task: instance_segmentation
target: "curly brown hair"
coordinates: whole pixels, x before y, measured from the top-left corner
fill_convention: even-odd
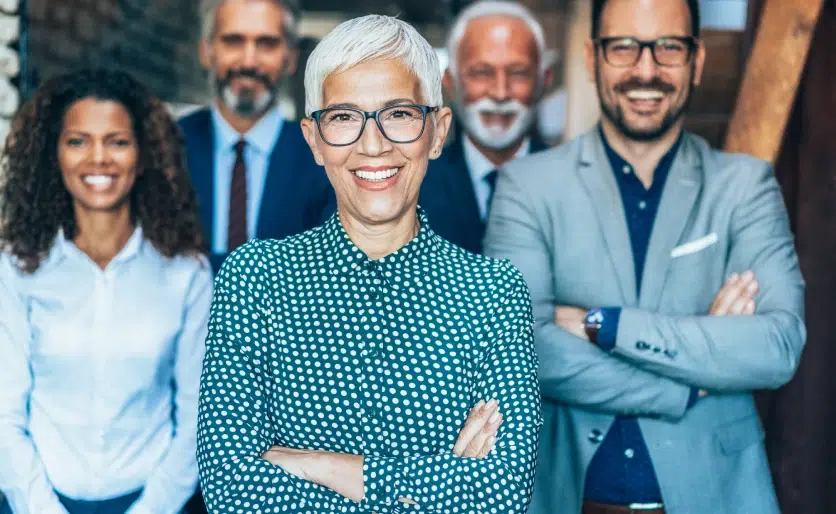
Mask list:
[[[126,72],[94,68],[51,78],[22,107],[13,120],[6,142],[0,173],[0,245],[17,259],[19,268],[28,274],[36,271],[51,248],[60,228],[69,240],[76,236],[76,223],[71,196],[64,184],[58,161],[58,144],[66,112],[76,102],[88,98],[119,102],[130,114],[139,149],[137,178],[130,194],[132,217],[143,229],[143,234],[164,256],[197,255],[205,250],[198,214],[197,202],[185,164],[182,134],[165,105]]]

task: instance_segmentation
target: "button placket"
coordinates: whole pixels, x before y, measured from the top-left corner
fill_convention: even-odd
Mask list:
[[[92,413],[91,417],[97,425],[94,439],[96,448],[97,458],[93,460],[94,468],[91,477],[91,490],[97,493],[101,490],[103,480],[103,474],[108,459],[106,453],[106,420],[102,418],[105,410],[102,404],[101,395],[96,393],[99,384],[105,383],[106,367],[109,357],[105,350],[111,346],[106,339],[108,335],[106,324],[111,317],[111,309],[113,302],[113,292],[114,282],[110,268],[103,270],[96,267],[93,271],[95,275],[95,282],[93,294],[93,305],[90,350],[90,361],[92,370],[91,383],[94,387],[92,393],[91,409]]]
[[[379,394],[379,386],[377,379],[379,363],[380,313],[383,304],[381,297],[383,293],[384,283],[379,264],[373,261],[367,261],[361,265],[362,270],[363,282],[366,286],[368,293],[366,297],[367,301],[361,319],[364,334],[362,354],[365,362],[362,384],[364,401],[363,406],[363,422],[366,428],[366,432],[370,434],[375,431],[371,428],[379,423],[379,410],[375,398],[375,394]],[[379,450],[379,444],[375,439],[370,437],[364,443],[372,453]]]

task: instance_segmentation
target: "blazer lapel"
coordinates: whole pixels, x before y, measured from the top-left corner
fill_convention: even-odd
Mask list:
[[[642,308],[655,311],[659,306],[661,294],[666,281],[671,261],[671,252],[679,242],[692,212],[696,206],[696,199],[702,187],[702,176],[698,151],[694,143],[686,134],[671,169],[663,191],[648,247],[639,302]]]
[[[580,165],[577,169],[581,180],[591,198],[601,234],[607,247],[607,254],[611,260],[619,282],[624,306],[636,305],[637,296],[636,289],[635,270],[628,230],[622,202],[617,183],[598,134],[598,129],[587,131],[583,138],[580,160]]]
[[[196,117],[191,125],[191,130],[185,131],[186,148],[188,169],[197,195],[205,239],[211,248],[214,231],[214,164],[214,133],[211,120],[210,111],[207,109],[194,114]]]
[[[457,199],[454,209],[458,212],[458,219],[467,234],[473,234],[477,237],[474,242],[474,248],[481,248],[485,227],[481,217],[467,163],[465,158],[461,139],[457,139],[445,150],[450,152],[448,160],[449,166],[445,176],[446,186],[448,190],[448,197]],[[465,137],[462,132],[459,137]]]
[[[256,236],[260,238],[275,238],[280,237],[279,232],[282,228],[279,222],[283,218],[282,213],[295,213],[301,218],[303,209],[299,202],[304,200],[293,193],[300,188],[294,186],[292,179],[301,146],[293,144],[292,131],[297,128],[292,125],[293,121],[285,120],[278,139],[270,156],[256,229]]]
[[[530,149],[529,153],[535,153],[547,150],[550,148],[541,138],[536,135],[531,138]]]

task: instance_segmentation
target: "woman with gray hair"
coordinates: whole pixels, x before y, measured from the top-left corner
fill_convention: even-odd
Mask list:
[[[429,159],[438,157],[451,122],[451,111],[442,104],[440,68],[432,47],[408,24],[386,16],[367,16],[343,23],[318,44],[305,71],[306,115],[302,129],[318,163],[324,166],[337,195],[338,211],[324,226],[281,241],[255,240],[239,248],[226,261],[217,279],[201,387],[198,438],[198,459],[204,496],[211,513],[396,512],[413,509],[440,512],[525,513],[530,499],[541,419],[529,293],[520,273],[507,262],[470,254],[434,235],[416,201]]]

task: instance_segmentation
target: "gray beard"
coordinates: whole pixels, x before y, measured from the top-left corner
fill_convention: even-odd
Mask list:
[[[246,118],[257,118],[263,115],[276,104],[278,97],[278,86],[266,89],[259,97],[252,89],[244,89],[237,95],[233,93],[230,86],[224,81],[220,81],[212,73],[210,76],[211,87],[218,99],[228,108],[240,116]]]

